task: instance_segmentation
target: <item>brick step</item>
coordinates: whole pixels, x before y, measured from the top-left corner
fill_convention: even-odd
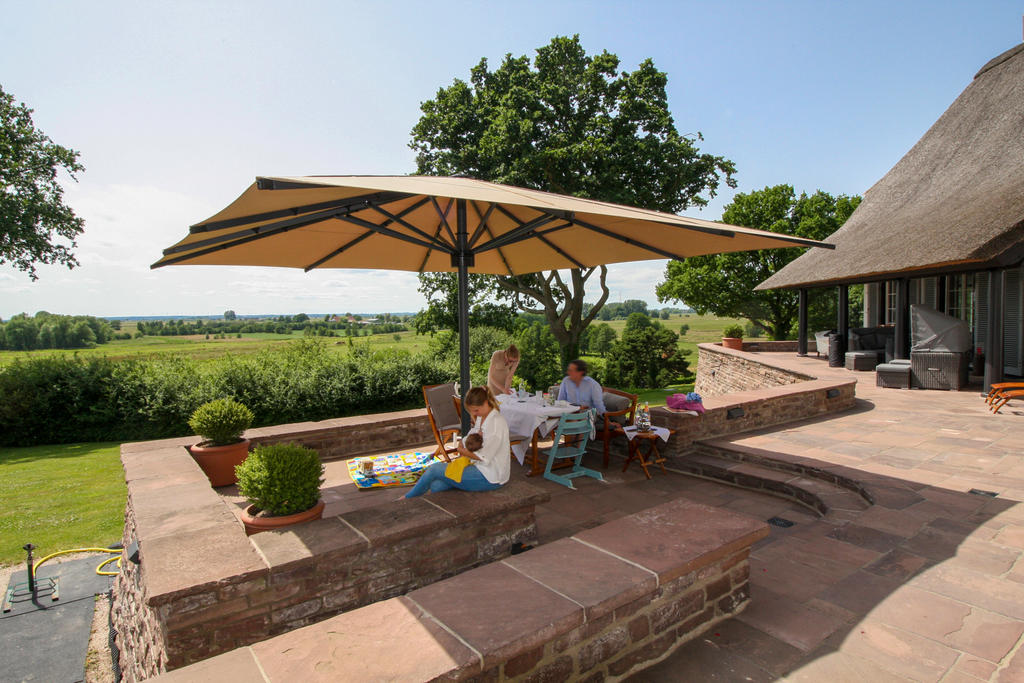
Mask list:
[[[867,509],[871,505],[860,494],[835,482],[810,475],[806,472],[792,471],[736,457],[736,453],[729,453],[722,449],[701,444],[687,455],[673,460],[668,469],[727,483],[739,487],[793,500],[826,517],[849,518]]]
[[[866,485],[871,476],[851,468],[791,454],[766,450],[725,441],[712,440],[694,443],[694,452],[706,454],[758,465],[770,469],[786,472],[824,481],[857,494],[870,505],[876,504],[875,495]]]

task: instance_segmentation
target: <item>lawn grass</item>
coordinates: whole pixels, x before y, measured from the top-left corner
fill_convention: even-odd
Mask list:
[[[52,552],[89,546],[104,547],[121,540],[126,491],[117,443],[81,443],[18,448],[0,448],[0,565],[22,563],[26,557],[22,545],[31,542],[36,546],[35,555],[38,559]]]

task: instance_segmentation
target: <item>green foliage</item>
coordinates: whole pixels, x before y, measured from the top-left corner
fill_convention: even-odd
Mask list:
[[[238,490],[250,503],[274,516],[294,514],[312,508],[319,500],[324,468],[316,451],[296,444],[259,445],[235,470],[238,480]]]
[[[189,420],[189,426],[198,435],[203,437],[213,446],[222,446],[238,442],[242,434],[252,423],[254,415],[247,407],[231,399],[218,399],[202,405],[193,412]]]
[[[612,327],[604,322],[589,326],[581,340],[581,350],[585,353],[593,353],[604,357],[611,348],[617,337],[616,333]]]
[[[680,336],[686,336],[687,332],[689,331],[690,327],[688,324],[684,323],[680,325],[679,332]]]
[[[218,398],[232,398],[251,408],[256,426],[325,419],[363,413],[398,410],[422,406],[421,385],[448,382],[457,375],[456,365],[442,357],[389,350],[373,351],[361,345],[345,352],[329,353],[321,342],[304,340],[254,354],[203,361],[177,357],[114,361],[102,357],[44,356],[20,359],[0,368],[0,446],[89,441],[125,441],[191,435],[188,420],[198,406]]]
[[[513,335],[506,330],[493,327],[483,326],[470,328],[470,371],[472,385],[482,385],[486,384],[491,356],[495,350],[507,348],[514,339]],[[458,335],[450,331],[442,331],[431,338],[428,344],[428,354],[440,360],[448,366],[457,374],[459,359],[459,350]]]
[[[698,150],[701,134],[681,135],[667,106],[667,75],[646,58],[634,71],[621,71],[618,57],[606,51],[589,56],[577,37],[557,37],[537,50],[535,58],[506,56],[493,71],[485,58],[470,70],[468,81],[457,79],[421,105],[422,115],[412,131],[411,147],[417,154],[417,173],[435,175],[462,175],[484,180],[675,213],[691,205],[704,206],[722,183],[735,188],[733,162]],[[540,312],[566,355],[575,355],[581,334],[599,313],[608,293],[604,268],[571,269],[571,282],[562,286],[551,273],[496,279],[522,309]],[[601,300],[583,314],[585,283],[592,272],[600,272]],[[450,313],[445,321],[427,320],[430,329],[453,329]],[[451,291],[455,285],[429,286],[429,290]],[[426,287],[435,277],[424,275],[420,282]],[[444,273],[436,277],[453,282],[455,277]],[[491,319],[483,324],[502,326]],[[485,301],[472,295],[472,302]]]
[[[784,339],[791,334],[798,312],[798,292],[791,290],[753,291],[756,286],[804,252],[803,248],[796,247],[693,257],[682,262],[669,261],[664,281],[658,285],[657,294],[660,301],[683,301],[701,314],[711,313],[725,317],[742,317],[761,327],[774,339]],[[779,185],[748,193],[739,193],[725,209],[722,218],[723,222],[818,240],[826,238],[841,226],[861,202],[860,196],[832,196],[820,190],[811,195],[804,193],[797,197],[791,185]],[[827,290],[811,290],[811,299],[831,296]]]
[[[733,324],[724,328],[723,333],[723,337],[732,338],[742,338],[744,335],[744,330],[742,326],[738,324]]]
[[[521,354],[520,362],[515,375],[525,381],[531,391],[544,390],[562,379],[561,357],[559,344],[548,327],[539,323],[534,323],[520,329],[514,338]]]
[[[677,345],[678,335],[661,325],[659,321],[650,319],[641,313],[630,314],[620,340],[615,343],[607,360],[604,379],[606,384],[619,388],[660,388],[674,383],[688,371],[688,363]]]
[[[427,308],[419,313],[414,320],[414,327],[417,333],[422,334],[446,330],[458,332],[458,296],[457,277],[450,273],[420,273],[418,290],[427,300]],[[470,274],[468,282],[469,306],[469,328],[489,327],[512,331],[516,316],[515,307],[510,301],[510,294],[499,286],[493,276]]]
[[[31,117],[32,110],[22,103],[15,103],[14,97],[0,88],[0,265],[10,263],[36,281],[36,264],[63,264],[70,268],[79,265],[71,250],[76,246],[75,238],[83,231],[84,223],[63,200],[63,190],[58,180],[58,170],[63,169],[74,181],[76,173],[85,169],[78,161],[79,152],[58,145],[35,127]]]
[[[225,320],[236,320],[237,316],[234,310],[228,310],[224,312],[223,316]]]
[[[0,349],[23,351],[42,349],[65,349],[88,348],[97,344],[103,344],[115,338],[114,330],[107,320],[90,316],[68,316],[51,314],[45,311],[41,311],[30,317],[24,313],[13,316],[7,323],[0,323]]]

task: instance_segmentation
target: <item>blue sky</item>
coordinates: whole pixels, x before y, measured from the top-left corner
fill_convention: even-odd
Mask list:
[[[0,52],[0,85],[35,110],[35,123],[57,142],[78,149],[87,171],[67,187],[67,200],[88,223],[77,250],[81,268],[41,267],[37,282],[8,266],[0,266],[0,317],[43,309],[58,313],[108,315],[319,312],[418,310],[422,305],[413,274],[378,271],[320,271],[307,274],[286,269],[189,267],[148,270],[163,249],[184,235],[188,227],[232,201],[257,175],[344,174],[401,174],[415,168],[408,140],[422,103],[485,56],[495,65],[505,53],[530,54],[555,36],[579,33],[588,52],[615,52],[627,71],[648,56],[669,75],[669,103],[681,133],[703,133],[702,149],[736,161],[740,192],[788,181],[799,190],[862,194],[916,142],[987,60],[1022,41],[1021,2],[630,2],[255,2],[93,3],[0,1],[6,45]],[[654,288],[665,269],[663,260],[610,267],[609,283],[614,299],[639,298],[655,304]],[[706,208],[686,213],[716,220],[735,191],[727,188]]]

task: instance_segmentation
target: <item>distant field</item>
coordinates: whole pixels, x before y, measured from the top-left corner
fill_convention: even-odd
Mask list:
[[[0,351],[0,366],[9,363],[18,358],[52,355],[72,355],[105,357],[115,360],[132,358],[139,359],[174,356],[189,357],[202,360],[218,358],[227,354],[249,354],[304,338],[300,330],[288,335],[265,333],[242,334],[240,338],[230,335],[223,339],[205,339],[205,335],[175,336],[148,336],[137,339],[114,341],[90,349],[19,351]],[[673,316],[660,322],[677,333],[684,322],[691,327],[686,335],[680,338],[680,348],[691,350],[691,366],[696,364],[696,344],[720,340],[723,327],[738,320],[690,314]],[[430,337],[409,332],[400,332],[396,341],[393,333],[352,338],[353,345],[367,345],[374,349],[395,348],[416,352],[426,350]],[[340,350],[348,348],[348,339],[344,337],[323,337],[328,348]],[[625,325],[625,320],[613,320],[607,322],[620,335]],[[134,323],[124,323],[121,331],[135,333]]]

